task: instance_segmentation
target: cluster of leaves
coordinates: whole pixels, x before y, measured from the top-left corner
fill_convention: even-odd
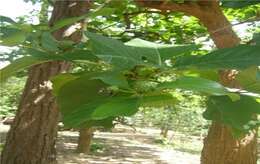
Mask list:
[[[134,38],[139,38],[155,42],[169,43],[184,44],[193,43],[196,36],[206,33],[206,29],[204,27],[200,26],[197,19],[192,17],[188,17],[180,13],[164,12],[146,9],[140,8],[131,0],[123,0],[119,2],[117,1],[112,1],[107,5],[115,10],[111,15],[107,15],[103,17],[98,17],[89,19],[88,24],[88,30],[96,33],[100,33],[107,36],[107,35],[115,37],[125,42],[130,40]],[[102,4],[104,2],[102,0],[96,3]]]

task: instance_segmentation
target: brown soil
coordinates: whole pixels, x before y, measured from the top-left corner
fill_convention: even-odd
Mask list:
[[[95,132],[93,143],[96,143],[102,147],[102,150],[96,149],[98,150],[88,154],[90,155],[76,153],[78,135],[78,131],[60,131],[58,135],[57,151],[58,153],[58,164],[200,164],[199,155],[192,154],[175,150],[170,148],[163,147],[155,143],[155,139],[159,136],[159,131],[155,130],[143,129],[137,129],[136,133],[132,130],[115,130],[112,132]],[[9,128],[9,126],[5,125],[0,125],[0,143],[4,141],[5,135]]]

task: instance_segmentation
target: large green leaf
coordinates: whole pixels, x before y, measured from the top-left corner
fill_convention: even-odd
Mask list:
[[[125,43],[125,44],[134,48],[137,52],[137,54],[139,54],[147,58],[147,60],[156,60],[152,62],[158,62],[158,64],[168,59],[172,59],[172,58],[184,55],[185,53],[189,53],[192,51],[196,50],[201,46],[195,45],[180,45],[164,44],[160,44],[152,42],[151,42],[137,38],[136,39],[130,40],[131,41]]]
[[[13,24],[17,23],[14,21],[14,20],[9,17],[8,17],[1,15],[0,16],[0,23],[4,23],[5,22]]]
[[[93,120],[87,121],[83,123],[79,126],[76,126],[81,128],[84,127],[82,128],[91,127],[100,127],[108,129],[112,128],[114,126],[113,122],[115,118],[114,117],[110,117],[105,119],[99,120]]]
[[[80,106],[74,109],[70,109],[71,112],[66,111],[68,112],[63,113],[63,120],[65,125],[67,126],[71,126],[75,127],[79,126],[85,122],[89,121],[106,119],[111,117],[124,116],[128,116],[132,115],[138,111],[138,109],[139,103],[138,98],[132,97],[118,96],[114,96],[116,97],[111,97],[96,99],[92,101],[86,101]]]
[[[64,106],[65,102],[61,101],[61,98],[58,103],[61,109],[61,111],[63,118],[62,120],[65,126],[70,127],[78,127],[87,122],[92,121],[94,120],[92,118],[91,120],[91,115],[94,111],[100,104],[105,103],[105,102],[104,98],[100,99],[102,98],[91,101],[87,101],[85,100],[81,102],[80,103],[74,100],[72,100],[72,102],[76,102],[77,106],[74,107],[70,104],[72,103],[66,103],[69,104],[71,108],[67,108]],[[87,97],[91,97],[91,95],[84,95]],[[75,96],[75,98],[77,97],[79,96]],[[78,105],[81,104],[83,105]],[[71,101],[70,99],[69,101]]]
[[[127,115],[131,114],[132,110],[136,110],[136,108],[130,109],[130,103],[126,102],[125,98],[111,97],[104,92],[104,88],[108,86],[99,80],[93,80],[92,78],[96,76],[96,73],[89,73],[87,74],[65,74],[59,75],[52,79],[54,90],[61,112],[63,116],[63,121],[65,126],[72,127],[81,127],[96,126],[111,127],[114,116],[121,115]],[[124,110],[120,107],[128,108],[128,110]],[[121,106],[116,104],[121,102]]]
[[[197,56],[181,57],[176,60],[173,66],[179,69],[191,68],[193,67],[201,69],[243,69],[247,68],[251,66],[259,66],[260,64],[260,56],[259,54],[260,50],[260,46],[258,45],[253,46],[251,45],[241,45],[231,48],[220,49],[203,56]]]
[[[241,96],[240,100],[236,101],[232,101],[226,96],[213,96],[208,99],[207,104],[207,110],[203,113],[204,118],[208,119],[209,120],[220,121],[225,124],[233,128],[234,132],[234,134],[239,135],[242,133],[248,132],[251,128],[255,128],[260,124],[254,118],[256,117],[255,114],[260,114],[260,103],[256,102],[256,100],[250,97],[245,96]]]
[[[197,77],[183,77],[171,82],[164,82],[158,85],[158,88],[161,89],[181,89],[195,91],[206,93],[212,95],[227,95],[228,93],[227,89],[220,84],[214,81]]]
[[[241,84],[242,89],[252,92],[254,92],[260,94],[260,79],[257,79],[257,74],[259,73],[259,69],[256,67],[251,67],[251,68],[241,71],[236,78],[239,82],[240,86]]]
[[[91,51],[82,49],[73,49],[69,51],[56,53],[46,51],[41,49],[37,49],[29,47],[28,48],[24,48],[25,52],[25,55],[29,55],[37,58],[40,60],[52,60],[69,61],[78,61],[85,60],[94,61],[98,61],[98,59]]]
[[[70,127],[89,126],[97,123],[93,120],[87,119],[87,117],[95,108],[97,104],[92,103],[87,106],[90,108],[85,108],[88,103],[96,101],[96,100],[103,101],[103,99],[107,97],[104,93],[101,92],[102,88],[106,88],[104,87],[108,86],[99,80],[91,80],[94,74],[90,73],[91,74],[83,74],[85,75],[77,74],[64,74],[56,76],[52,79],[53,85],[53,91],[56,95],[59,108],[62,114],[63,118],[64,125]]]
[[[174,57],[182,55],[185,53],[190,52],[198,48],[198,46],[192,45],[183,46],[169,45],[157,44],[143,40],[139,39],[135,39],[128,42],[124,44],[120,41],[89,32],[85,32],[86,36],[90,39],[91,47],[94,53],[103,60],[115,66],[116,68],[127,69],[131,68],[137,65],[144,65],[163,66],[165,59],[170,59]]]
[[[174,98],[171,94],[159,92],[161,93],[157,94],[159,93],[151,94],[147,95],[140,98],[140,102],[141,106],[148,107],[163,107],[171,105],[175,105],[176,101],[177,102],[176,98]]]
[[[61,74],[56,76],[52,78],[51,77],[52,84],[53,82],[53,87],[52,91],[55,96],[58,96],[60,90],[64,85],[70,81],[74,80],[80,77],[79,76],[79,75],[68,73],[63,73],[65,74]]]
[[[94,75],[94,73],[90,73],[88,74],[82,74],[84,75],[76,74],[66,74],[60,75],[52,79],[54,91],[57,96],[57,100],[59,104],[61,112],[64,114],[66,113],[70,113],[77,109],[80,106],[87,103],[98,99],[102,99],[106,97],[105,93],[99,92],[104,88],[108,86],[101,81],[99,80],[91,80],[91,79]],[[65,84],[63,80],[67,81]]]
[[[122,42],[100,35],[88,32],[85,32],[86,36],[89,38],[91,46],[93,53],[103,60],[113,65],[117,68],[126,69],[131,68],[136,65],[141,64],[143,63],[141,57],[140,59],[136,57],[134,51],[128,47],[123,44]]]
[[[18,59],[2,69],[0,71],[1,78],[0,83],[4,81],[8,78],[13,75],[17,72],[32,66],[38,64],[50,61],[70,61],[68,62],[77,61],[88,60],[93,61],[97,61],[97,57],[93,55],[94,54],[87,50],[77,50],[69,51],[65,53],[61,54],[49,54],[48,52],[36,49],[31,48],[27,48],[23,50],[27,51],[26,52],[26,55],[30,55],[31,56],[26,56]]]
[[[128,82],[126,78],[123,74],[122,72],[114,71],[108,71],[104,72],[98,73],[91,79],[99,79],[103,81],[105,83],[112,86],[116,86],[120,88],[129,88],[129,86]]]
[[[38,58],[30,56],[26,56],[16,60],[7,66],[0,70],[0,83],[5,81],[8,78],[13,75],[17,72],[34,65],[42,63],[43,61],[38,59]]]
[[[57,30],[68,25],[71,25],[81,20],[82,20],[88,16],[88,14],[83,15],[78,17],[75,17],[65,18],[57,22],[51,27],[50,32],[56,31]]]
[[[104,119],[108,117],[123,116],[130,116],[134,114],[138,111],[139,103],[138,98],[134,97],[111,97],[104,103],[103,103],[97,107],[91,115],[91,119],[98,120]]]
[[[57,51],[59,50],[58,45],[59,47],[58,41],[54,38],[50,32],[43,32],[41,36],[41,46],[45,49],[49,51]]]
[[[253,36],[253,38],[251,42],[254,44],[259,45],[260,45],[260,33],[254,33]]]
[[[0,30],[1,35],[0,36],[0,45],[7,46],[15,46],[20,44],[24,42],[28,34],[28,33],[19,29],[6,27],[1,27]]]

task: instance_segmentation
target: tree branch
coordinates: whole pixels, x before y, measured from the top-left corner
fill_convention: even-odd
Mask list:
[[[195,2],[186,1],[182,3],[171,2],[163,0],[149,0],[151,1],[143,0],[135,0],[135,1],[139,6],[151,8],[157,9],[163,11],[168,11],[166,10],[177,12],[182,12],[189,15],[196,15],[201,12],[201,10],[197,3]]]

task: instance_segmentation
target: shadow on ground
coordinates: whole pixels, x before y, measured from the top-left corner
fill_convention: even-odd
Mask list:
[[[77,139],[78,137],[76,132],[59,132],[59,141],[57,146],[58,150],[58,158],[59,164],[85,164],[87,163],[94,164],[155,164],[199,164],[199,156],[186,153],[180,152],[174,150],[162,148],[154,144],[154,136],[144,134],[136,133],[115,133],[101,132],[95,133],[94,142],[101,143],[99,144],[105,145],[105,151],[93,153],[89,155],[74,153],[77,145]]]

